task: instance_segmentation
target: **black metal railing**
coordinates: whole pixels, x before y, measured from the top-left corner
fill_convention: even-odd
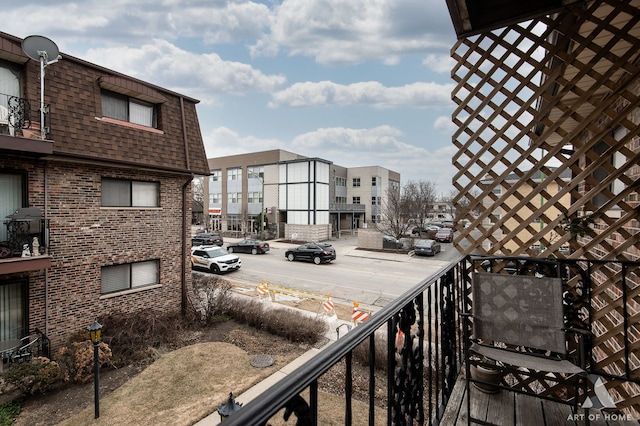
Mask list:
[[[344,410],[345,416],[344,425],[352,425],[353,360],[355,351],[363,342],[368,341],[369,425],[382,420],[388,424],[436,424],[443,414],[461,367],[463,352],[461,312],[462,295],[460,291],[467,283],[468,260],[464,257],[440,270],[375,314],[369,319],[323,350],[303,366],[297,369],[257,398],[249,402],[224,422],[230,425],[262,425],[291,400],[305,390],[309,390],[310,399],[309,405],[316,424],[318,424],[318,381],[330,368],[339,363],[344,363],[346,368]],[[385,345],[387,357],[386,383],[376,383],[375,367],[376,345]],[[375,389],[386,387],[387,395],[386,419],[376,419]],[[375,337],[381,333],[387,336],[381,342]]]
[[[49,243],[48,239],[49,233],[49,219],[43,219],[40,209],[34,208],[20,208],[13,214],[8,216],[4,222],[6,229],[6,241],[0,241],[0,258],[17,257],[28,257],[46,254]]]
[[[39,110],[39,106],[40,102],[0,93],[0,134],[8,134],[13,136],[22,132],[22,129],[27,129],[31,128],[32,121],[40,123]],[[32,109],[32,104],[35,105],[35,109]]]
[[[640,388],[640,366],[635,355],[640,337],[640,329],[637,324],[640,313],[640,262],[557,259],[551,261],[555,270],[540,270],[550,259],[507,257],[479,257],[464,256],[425,280],[325,349],[312,359],[225,420],[228,425],[263,425],[293,398],[308,390],[310,409],[316,424],[320,424],[318,417],[318,397],[319,381],[334,365],[345,363],[344,402],[344,425],[352,425],[353,379],[352,362],[357,347],[368,341],[369,388],[368,399],[370,425],[382,422],[391,425],[437,425],[442,417],[463,364],[465,353],[465,322],[462,314],[468,311],[471,300],[469,290],[472,269],[509,274],[559,274],[566,285],[564,301],[573,307],[575,315],[568,315],[567,321],[581,320],[593,333],[586,371],[603,379],[619,410],[636,417],[640,406],[630,395],[637,395]],[[375,367],[376,345],[385,345],[387,356],[386,383],[376,383]],[[386,387],[386,419],[376,419],[375,389]],[[516,384],[522,392],[545,398],[537,390]],[[381,332],[387,336],[381,344],[376,336]]]

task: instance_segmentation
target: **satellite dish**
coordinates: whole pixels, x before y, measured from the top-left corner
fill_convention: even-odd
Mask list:
[[[57,45],[51,40],[43,36],[35,35],[31,35],[22,40],[22,48],[26,55],[37,61],[43,61],[45,65],[55,62],[59,59],[61,59]]]
[[[48,111],[48,107],[44,103],[44,87],[45,67],[58,61],[61,57],[57,45],[51,40],[43,36],[33,35],[25,38],[22,42],[22,48],[26,55],[40,63],[40,119],[41,139],[44,140],[48,131],[48,127],[45,127],[45,115]],[[49,60],[50,57],[54,59]]]

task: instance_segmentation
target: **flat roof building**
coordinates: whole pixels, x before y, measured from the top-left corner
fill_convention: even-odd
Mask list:
[[[238,236],[260,234],[264,238],[284,238],[303,241],[319,241],[334,237],[339,237],[341,232],[352,232],[366,223],[380,220],[380,211],[387,189],[392,185],[400,185],[400,174],[378,166],[348,168],[336,165],[325,159],[307,157],[284,150],[270,150],[259,152],[208,159],[210,175],[205,184],[205,201],[209,219],[208,226],[212,229]]]

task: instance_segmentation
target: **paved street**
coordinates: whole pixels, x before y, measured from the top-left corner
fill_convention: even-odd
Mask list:
[[[227,274],[226,278],[245,285],[249,288],[254,288],[264,280],[280,288],[293,289],[323,297],[330,293],[336,302],[352,304],[356,300],[363,308],[367,307],[374,311],[390,302],[445,265],[458,254],[451,244],[443,244],[443,251],[434,257],[411,257],[404,253],[381,252],[361,250],[357,249],[357,237],[331,241],[336,250],[337,259],[329,264],[316,265],[312,263],[287,261],[284,255],[287,248],[295,245],[270,241],[271,251],[265,255],[238,254],[242,260],[244,266],[238,271]],[[232,238],[225,238],[225,245],[236,240]],[[281,297],[286,297],[287,290],[284,291]]]

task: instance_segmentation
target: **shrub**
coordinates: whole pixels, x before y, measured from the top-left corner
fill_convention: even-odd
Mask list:
[[[133,313],[115,312],[104,317],[103,341],[107,343],[113,352],[112,362],[117,365],[123,365],[135,362],[147,363],[149,359],[149,348],[158,348],[164,345],[173,348],[181,346],[185,329],[185,323],[179,312],[162,312],[151,309],[146,309]]]
[[[238,321],[275,335],[283,337],[293,342],[297,342],[310,344],[314,344],[318,342],[324,334],[328,326],[325,321],[296,311],[284,308],[270,308],[266,309],[262,303],[252,299],[234,298],[230,301],[229,308],[229,315]]]
[[[34,357],[30,362],[15,364],[4,374],[4,378],[7,382],[12,384],[22,392],[29,395],[33,395],[38,393],[44,394],[55,384],[62,381],[62,373],[58,364],[44,357]]]
[[[231,290],[232,287],[230,282],[217,276],[213,276],[200,274],[193,274],[193,283],[194,291],[197,296],[197,300],[191,304],[196,318],[201,320],[207,325],[211,325],[217,322],[225,321],[229,318],[225,314],[229,307],[232,295]]]
[[[93,343],[86,339],[83,341],[70,341],[68,345],[61,348],[57,353],[56,358],[59,362],[62,369],[64,380],[80,383],[87,383],[93,380],[94,358],[94,352]],[[108,345],[104,342],[100,342],[98,348],[98,359],[99,367],[109,362],[112,356],[112,352]]]
[[[387,343],[387,338],[375,334],[375,370],[386,371],[387,367],[388,354]],[[353,357],[354,361],[359,362],[363,365],[366,366],[370,365],[370,341],[368,338],[355,348],[353,352]]]
[[[22,410],[23,404],[23,400],[21,399],[16,400],[0,404],[0,426],[10,426],[14,424],[14,420],[19,414]]]

